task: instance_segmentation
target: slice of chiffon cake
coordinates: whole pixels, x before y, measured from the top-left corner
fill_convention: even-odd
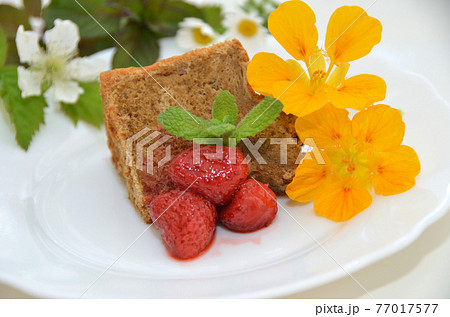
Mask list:
[[[249,59],[245,50],[238,40],[232,40],[163,60],[152,65],[141,68],[132,67],[104,72],[100,75],[102,97],[108,143],[112,156],[112,160],[119,173],[126,181],[129,198],[146,222],[151,223],[147,208],[148,203],[159,194],[175,188],[167,176],[168,160],[193,144],[189,142],[167,134],[157,121],[158,115],[169,106],[180,106],[198,116],[210,119],[212,106],[215,96],[222,90],[227,90],[235,96],[239,111],[239,121],[264,98],[254,92],[247,82],[246,70]],[[295,161],[301,150],[300,142],[288,147],[288,164],[280,164],[280,144],[271,144],[270,138],[297,138],[294,127],[295,117],[282,113],[277,120],[250,140],[254,144],[258,138],[267,138],[258,151],[267,164],[258,164],[242,141],[238,146],[241,151],[252,158],[249,164],[250,172],[249,176],[268,184],[275,193],[282,194],[294,175],[296,167]],[[147,148],[154,144],[152,166],[147,166],[148,158],[145,154],[141,155],[137,148],[142,149],[144,144]],[[156,147],[158,140],[161,144]]]

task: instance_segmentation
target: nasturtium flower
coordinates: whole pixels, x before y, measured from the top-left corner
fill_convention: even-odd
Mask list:
[[[279,98],[284,105],[284,113],[305,116],[321,108],[330,102],[337,108],[350,108],[361,110],[385,98],[386,90],[386,85],[383,79],[375,75],[363,74],[346,78],[350,62],[368,54],[381,39],[382,26],[378,20],[369,16],[362,8],[355,6],[344,6],[337,9],[332,15],[328,24],[324,49],[317,48],[318,34],[315,15],[310,6],[299,0],[292,0],[283,3],[270,14],[268,22],[269,31],[275,38],[294,59],[284,60],[275,54],[263,52],[256,54],[248,65],[247,74],[250,85],[261,94]],[[306,67],[305,71],[299,62],[303,62]]]
[[[231,12],[225,16],[223,23],[224,26],[227,30],[224,36],[228,39],[236,38],[240,40],[247,50],[255,50],[262,46],[265,41],[265,37],[267,33],[267,29],[263,25],[263,19],[259,16],[255,14],[247,13],[242,11]]]
[[[216,42],[218,36],[211,26],[200,19],[191,17],[188,17],[179,23],[179,28],[176,34],[175,39],[179,47],[185,50],[190,50],[199,48],[207,46],[212,44]]]
[[[370,192],[373,188],[376,194],[387,196],[401,193],[407,191],[415,185],[415,177],[420,173],[420,163],[416,152],[409,146],[401,145],[405,131],[405,127],[400,111],[385,105],[375,105],[359,112],[350,120],[348,116],[348,111],[328,104],[321,109],[307,116],[297,118],[295,127],[299,138],[303,141],[307,138],[313,138],[323,157],[325,164],[320,164],[314,159],[304,161],[298,166],[292,183],[287,186],[286,193],[291,199],[301,202],[306,202],[314,200],[314,207],[317,214],[336,221],[344,221],[353,217],[371,205],[372,199]]]
[[[39,44],[39,36],[38,32],[32,31],[25,31],[22,25],[19,26],[16,35],[16,44],[20,61],[30,67],[18,66],[18,85],[21,90],[23,98],[40,95],[45,91],[44,95],[49,103],[56,103],[60,102],[71,103],[76,103],[80,94],[84,92],[77,82],[95,81],[101,72],[107,69],[107,63],[103,58],[90,56],[91,57],[76,57],[78,44],[80,38],[78,26],[70,20],[64,20],[56,19],[53,28],[44,32],[43,41],[46,46],[46,51]]]

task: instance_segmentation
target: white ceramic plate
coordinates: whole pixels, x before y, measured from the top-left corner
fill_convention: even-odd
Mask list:
[[[420,157],[422,168],[415,187],[406,193],[389,197],[375,196],[371,207],[350,221],[343,223],[335,223],[315,215],[311,204],[300,204],[279,197],[282,207],[275,221],[269,228],[250,234],[237,234],[218,228],[213,246],[200,258],[190,261],[180,262],[169,257],[155,228],[145,231],[146,227],[128,201],[126,188],[113,167],[107,147],[105,133],[81,124],[76,128],[60,114],[48,112],[46,118],[47,122],[27,153],[19,149],[12,138],[10,126],[0,124],[0,280],[35,295],[50,297],[146,297],[263,297],[278,296],[307,289],[336,279],[396,252],[416,239],[425,228],[438,219],[449,209],[450,153],[450,107],[424,78],[414,74],[404,72],[383,58],[383,49],[351,67],[351,74],[374,73],[381,75],[388,84],[388,97],[385,102],[402,110],[407,129],[404,143],[414,147]],[[271,50],[283,55],[279,47],[269,40]]]

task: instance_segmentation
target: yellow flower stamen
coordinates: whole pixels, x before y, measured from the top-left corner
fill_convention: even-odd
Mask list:
[[[66,76],[65,71],[65,66],[67,65],[67,61],[71,58],[63,55],[54,55],[48,54],[38,63],[32,66],[31,68],[39,71],[44,73],[44,82],[50,82],[55,79],[62,79]]]
[[[247,37],[251,37],[255,35],[256,34],[258,29],[258,25],[254,22],[250,20],[244,19],[238,24],[238,31],[243,35]]]
[[[202,45],[206,45],[212,42],[213,39],[212,36],[208,35],[203,33],[201,28],[200,27],[196,27],[198,28],[193,29],[193,35],[195,42]]]

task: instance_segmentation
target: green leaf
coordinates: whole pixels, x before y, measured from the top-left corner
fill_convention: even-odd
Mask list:
[[[78,3],[76,1],[58,0],[52,0],[48,7],[44,8],[43,15],[47,28],[52,28],[54,24],[54,19],[70,19],[78,25],[80,32],[81,39],[91,39],[101,37],[105,37],[107,34],[104,29],[113,35],[119,30],[120,20],[120,10],[111,6],[105,5],[104,0],[95,0],[85,1],[79,0]],[[95,19],[95,20],[90,16],[91,14]]]
[[[235,98],[229,91],[225,91],[221,90],[218,95],[216,95],[212,108],[213,118],[225,123],[229,123],[230,124],[235,125],[238,117],[238,110]]]
[[[134,66],[141,66],[153,64],[159,58],[159,48],[158,39],[154,33],[141,24],[131,21],[130,21],[121,32],[117,41],[122,44],[124,48],[118,47],[113,60],[113,67],[116,68]]]
[[[41,15],[41,13],[42,5],[40,0],[23,0],[24,8],[27,13],[32,16],[36,17],[40,17]]]
[[[211,6],[207,6],[201,7],[202,14],[201,18],[213,28],[214,30],[220,34],[223,34],[226,30],[226,29],[222,24],[223,16],[222,12],[222,8],[220,6],[216,6],[210,5]]]
[[[71,104],[61,103],[61,108],[64,113],[71,118],[75,125],[81,120],[90,124],[97,127],[101,126],[103,122],[103,112],[101,98],[99,91],[99,82],[87,82],[85,83],[80,83],[80,86],[84,89],[84,93],[80,96],[78,100],[75,104]]]
[[[163,112],[159,115],[157,120],[164,128],[167,132],[176,136],[181,137],[186,140],[192,140],[195,138],[205,138],[210,137],[210,133],[206,130],[212,126],[211,122],[200,117],[193,115],[190,111],[186,111],[178,106],[173,107],[169,107]]]
[[[31,29],[29,22],[27,13],[14,7],[7,5],[0,5],[0,25],[2,28],[6,37],[10,38],[14,38],[18,29],[19,25],[24,25],[24,29]]]
[[[178,25],[185,17],[196,17],[201,18],[202,12],[198,7],[194,5],[181,0],[167,0],[163,1],[159,1],[160,3],[157,9],[153,7],[148,8],[144,14],[143,19],[151,30],[158,34],[158,37],[163,37],[174,36],[178,29]]]
[[[16,139],[18,143],[23,149],[27,150],[34,135],[39,130],[40,124],[44,124],[44,108],[47,106],[43,96],[23,98],[21,96],[21,91],[18,86],[17,68],[12,66],[2,68],[0,71],[0,96],[16,130]]]
[[[7,48],[6,59],[4,64],[7,65],[16,65],[20,64],[20,60],[18,54],[16,44],[14,39],[8,39],[7,42]]]
[[[259,132],[263,130],[276,119],[279,115],[283,108],[283,104],[278,100],[274,98],[268,96],[250,111],[246,116],[238,125],[235,132],[230,135],[236,138],[236,143],[239,143],[240,140],[248,136],[255,136]]]
[[[220,137],[225,133],[231,132],[235,130],[235,128],[236,128],[234,124],[224,123],[220,123],[218,124],[213,124],[209,126],[206,130],[206,131],[210,138],[211,137]]]
[[[1,28],[0,29],[0,69],[4,64],[6,59],[7,51],[8,48],[6,36],[4,34]]]

